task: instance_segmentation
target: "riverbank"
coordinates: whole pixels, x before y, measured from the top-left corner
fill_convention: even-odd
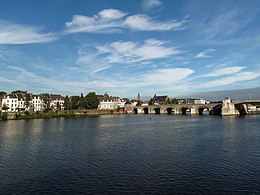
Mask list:
[[[0,121],[9,120],[20,120],[24,119],[27,120],[31,119],[50,118],[55,118],[64,117],[68,118],[73,117],[94,116],[102,115],[115,114],[126,114],[126,112],[125,111],[111,110],[98,110],[95,109],[91,110],[79,110],[61,111],[57,112],[53,111],[43,112],[19,112],[1,113],[0,116]]]

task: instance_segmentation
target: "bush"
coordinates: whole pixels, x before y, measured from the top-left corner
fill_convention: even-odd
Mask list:
[[[1,116],[1,120],[7,120],[7,113],[2,113]]]
[[[29,115],[30,115],[29,111],[25,111],[24,114],[28,116]]]

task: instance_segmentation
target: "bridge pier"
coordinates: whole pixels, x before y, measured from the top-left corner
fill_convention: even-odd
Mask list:
[[[224,100],[223,99],[223,104],[221,110],[221,114],[222,116],[235,115],[240,115],[239,111],[236,108],[234,102],[233,104],[229,98]]]
[[[174,114],[179,115],[183,114],[182,113],[182,109],[180,108],[174,108]]]
[[[195,108],[191,108],[191,115],[199,115],[199,109]]]

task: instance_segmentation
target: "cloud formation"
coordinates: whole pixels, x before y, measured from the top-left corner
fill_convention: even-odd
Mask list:
[[[125,29],[128,29],[136,31],[163,31],[180,30],[184,29],[184,25],[187,21],[186,22],[186,17],[182,19],[178,20],[164,21],[158,21],[154,20],[150,17],[148,15],[140,14],[129,16],[124,12],[114,9],[106,9],[91,17],[80,15],[74,15],[72,21],[65,23],[67,33],[76,33],[83,32],[102,33],[121,32]]]
[[[157,69],[150,72],[144,75],[144,82],[148,84],[162,85],[163,84],[175,84],[183,80],[189,76],[194,72],[192,69],[186,68],[167,68],[163,69]]]
[[[204,77],[215,77],[227,75],[231,75],[237,73],[246,68],[247,67],[241,66],[229,66],[231,67],[226,67],[217,69],[212,72],[208,74],[204,75]]]
[[[11,23],[1,20],[0,21],[0,44],[27,44],[34,43],[49,42],[54,40],[58,38],[56,34],[52,33],[41,33],[39,29],[35,27],[31,26],[27,26],[18,24]]]
[[[167,42],[155,39],[148,39],[141,43],[126,41],[122,41],[112,42],[112,43],[101,46],[96,46],[97,51],[98,49],[99,55],[106,55],[106,62],[109,63],[124,63],[128,64],[131,63],[151,60],[169,57],[169,56],[174,55],[181,53],[181,51],[171,46],[167,46]]]
[[[149,10],[162,5],[162,2],[159,0],[143,0],[142,7],[143,5],[144,10]]]
[[[242,73],[235,74],[231,76],[225,77],[217,80],[211,81],[209,81],[201,85],[202,87],[209,88],[214,87],[227,85],[239,82],[252,80],[257,78],[260,77],[260,75],[259,73],[251,72],[240,72]]]
[[[215,51],[215,49],[207,49],[203,51],[198,53],[196,56],[196,58],[208,58],[212,56],[208,55],[209,53]]]

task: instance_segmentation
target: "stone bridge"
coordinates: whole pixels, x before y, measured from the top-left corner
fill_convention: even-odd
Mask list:
[[[189,112],[193,115],[202,115],[204,110],[205,111],[211,112],[217,104],[168,104],[166,105],[155,105],[143,106],[139,106],[133,107],[132,113],[137,114],[185,114],[188,112]]]
[[[259,111],[254,112],[250,111],[249,106],[253,104],[259,104],[259,107],[260,107],[260,100],[238,100],[232,101],[229,99],[224,99],[222,103],[199,104],[174,104],[160,105],[138,106],[132,108],[132,113],[137,114],[180,114],[184,115],[188,112],[190,112],[192,116],[193,115],[203,115],[203,112],[206,111],[211,115],[220,115],[224,116],[231,115],[243,115],[260,113],[260,108],[259,109]]]
[[[230,99],[225,99],[222,104],[219,104],[214,107],[211,112],[211,114],[216,115],[220,115],[224,116],[231,115],[242,115],[255,114],[259,114],[260,112],[260,100],[235,100],[231,101]],[[252,105],[257,105],[259,106],[255,106],[255,110],[252,111],[251,108],[254,106]]]

